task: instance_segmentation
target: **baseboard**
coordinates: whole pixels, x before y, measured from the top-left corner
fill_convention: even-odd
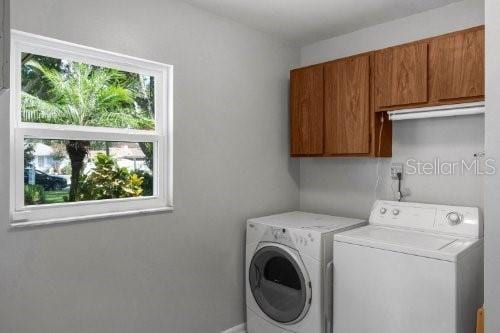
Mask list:
[[[228,329],[220,333],[246,333],[246,327],[245,323],[243,323]]]

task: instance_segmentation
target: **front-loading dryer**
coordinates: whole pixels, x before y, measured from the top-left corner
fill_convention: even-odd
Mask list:
[[[290,212],[282,214],[247,220],[246,253],[246,285],[247,333],[281,333],[285,332],[308,333],[332,332],[332,283],[333,233],[348,230],[366,224],[363,220],[300,212]]]

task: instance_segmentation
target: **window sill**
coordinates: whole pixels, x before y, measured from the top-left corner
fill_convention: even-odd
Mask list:
[[[167,212],[174,212],[174,206],[168,206],[170,207],[153,208],[125,211],[104,213],[100,214],[95,214],[89,215],[60,218],[41,220],[24,221],[20,222],[14,221],[10,224],[11,229],[16,229],[30,227],[58,224],[65,223],[78,222],[92,220],[98,220],[108,218],[115,218],[125,216],[131,216],[144,215]]]

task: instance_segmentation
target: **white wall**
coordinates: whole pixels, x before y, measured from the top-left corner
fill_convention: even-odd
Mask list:
[[[299,62],[299,50],[283,45],[263,34],[174,0],[14,0],[12,28],[175,65],[174,199],[177,210],[171,213],[12,231],[8,229],[8,191],[0,191],[0,333],[160,333],[219,332],[244,321],[244,221],[250,217],[298,208],[298,162],[288,158],[288,70]],[[1,171],[0,188],[7,188],[8,142],[7,99],[5,94],[1,97],[0,136]]]
[[[500,286],[499,282],[500,268],[500,174],[498,173],[492,177],[488,177],[485,182],[485,297],[486,319],[486,333],[500,333]],[[499,92],[500,86],[500,45],[497,40],[500,35],[500,2],[496,0],[486,0],[485,12],[486,16],[486,81],[487,107],[489,111],[486,116],[486,155],[500,162],[500,132],[499,128],[500,120],[500,96]]]
[[[322,212],[362,218],[367,217],[375,197],[393,199],[391,185],[395,186],[389,178],[389,162],[404,162],[411,157],[423,161],[432,161],[438,157],[444,161],[473,160],[473,153],[484,151],[484,116],[472,116],[466,117],[393,122],[393,159],[347,158],[300,158],[300,205],[302,210]],[[467,0],[423,13],[386,23],[306,46],[301,49],[301,65],[306,65],[347,56],[483,24],[484,20],[484,4],[482,0]],[[482,177],[473,175],[459,176],[415,176],[406,176],[404,187],[410,188],[411,194],[407,201],[441,203],[477,206],[482,207]],[[379,171],[382,178],[376,195],[374,191],[377,176],[377,162],[380,162]]]
[[[484,24],[484,0],[466,0],[442,7],[382,24],[377,25],[330,39],[321,41],[302,47],[301,52],[301,65],[307,65],[383,48],[450,32],[478,25]]]

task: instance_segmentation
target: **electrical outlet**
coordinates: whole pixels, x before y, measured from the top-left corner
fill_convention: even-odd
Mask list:
[[[400,173],[402,177],[403,173],[403,164],[401,163],[392,163],[391,166],[391,177],[393,180],[397,180],[398,178],[397,174]]]

